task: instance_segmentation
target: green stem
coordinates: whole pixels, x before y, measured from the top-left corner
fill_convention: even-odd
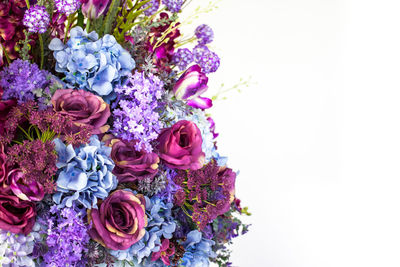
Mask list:
[[[18,127],[26,136],[30,141],[33,141],[33,138],[30,136],[29,135],[21,126],[18,126]]]
[[[178,43],[175,45],[175,48],[178,48],[194,41],[197,39],[194,35],[193,37]]]
[[[88,18],[86,24],[86,28],[85,28],[87,33],[89,33],[91,24],[91,20],[89,19]]]
[[[40,68],[43,69],[44,61],[44,48],[43,39],[41,34],[38,34],[39,36],[40,47],[41,55]]]
[[[30,9],[30,7],[29,0],[25,0],[26,4],[28,9]]]
[[[1,42],[0,45],[3,51],[8,64],[12,63],[11,62],[11,59],[10,59],[7,51],[4,46],[2,46]]]

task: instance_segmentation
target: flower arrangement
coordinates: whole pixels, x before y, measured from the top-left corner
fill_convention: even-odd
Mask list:
[[[249,226],[241,221],[241,215],[250,215],[235,196],[235,181],[238,174],[227,166],[227,158],[219,155],[216,144],[215,124],[207,111],[213,104],[212,99],[202,96],[208,89],[208,77],[220,67],[220,57],[208,47],[214,39],[213,28],[204,24],[197,27],[192,36],[185,39],[179,28],[185,23],[178,16],[191,1],[179,0],[3,0],[0,6],[0,266],[208,266],[212,262],[222,266],[230,266],[228,246],[234,237],[247,232]]]

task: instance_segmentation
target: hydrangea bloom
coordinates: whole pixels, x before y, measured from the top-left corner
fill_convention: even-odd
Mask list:
[[[152,252],[159,252],[162,243],[160,239],[171,239],[176,228],[176,224],[172,216],[171,210],[174,204],[166,202],[157,196],[151,198],[145,197],[146,201],[146,213],[148,217],[148,223],[145,236],[138,242],[131,246],[128,250],[120,251],[110,251],[112,255],[116,256],[120,260],[127,260],[131,261],[133,260],[138,263],[142,263],[148,259]]]
[[[90,238],[88,234],[88,225],[84,222],[82,213],[71,208],[65,208],[60,210],[54,205],[50,210],[51,215],[47,220],[46,243],[49,250],[42,256],[47,266],[85,266],[83,260]]]
[[[178,13],[181,9],[184,2],[184,0],[163,0],[163,4],[167,7],[168,10],[174,13]]]
[[[82,3],[78,0],[56,0],[54,1],[56,9],[60,12],[67,15],[67,16],[77,11],[79,8],[81,4]]]
[[[210,260],[208,259],[216,257],[216,253],[212,250],[212,246],[216,243],[214,241],[204,238],[199,230],[194,230],[188,233],[187,238],[183,245],[184,245],[186,251],[182,259],[182,265],[189,267],[205,267],[210,265]]]
[[[39,33],[45,33],[50,22],[50,17],[48,13],[46,11],[46,6],[36,5],[27,10],[24,16],[23,23],[28,29],[30,32]]]
[[[129,78],[127,85],[114,89],[117,93],[117,99],[113,108],[115,108],[113,113],[114,125],[114,134],[118,137],[129,141],[136,140],[135,149],[139,151],[143,149],[148,152],[153,151],[150,142],[156,139],[162,127],[157,110],[158,106],[157,100],[161,99],[163,87],[163,82],[157,77],[150,73],[147,76],[143,73],[137,72]]]
[[[87,208],[97,207],[97,198],[105,199],[110,191],[116,188],[117,183],[117,179],[112,173],[114,164],[110,157],[111,149],[100,142],[97,136],[93,135],[90,139],[89,144],[83,145],[75,150],[71,144],[67,146],[59,139],[54,139],[55,149],[58,154],[58,161],[57,166],[60,170],[57,182],[57,191],[53,196],[53,200],[62,207],[66,206],[70,208],[75,200]]]
[[[172,63],[176,65],[181,71],[185,70],[188,65],[193,62],[193,55],[189,49],[185,48],[181,48],[176,51],[172,58]]]
[[[37,233],[31,233],[27,235],[18,234],[14,234],[8,231],[0,230],[0,266],[21,266],[30,267],[36,266],[31,256],[31,254],[33,251],[35,240],[37,240],[39,237]]]
[[[113,89],[118,85],[120,85],[122,80],[127,77],[135,66],[135,62],[130,55],[115,39],[112,35],[106,35],[102,38],[98,40],[98,34],[95,32],[88,33],[80,27],[74,27],[70,33],[70,38],[65,46],[60,39],[54,38],[48,47],[54,52],[54,56],[56,60],[56,71],[66,74],[65,81],[72,86],[76,86],[80,89],[85,89],[96,93],[104,98],[107,102],[114,97]]]

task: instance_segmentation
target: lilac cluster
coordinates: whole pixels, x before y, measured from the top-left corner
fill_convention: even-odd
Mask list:
[[[195,29],[195,34],[197,38],[199,44],[207,44],[212,42],[214,38],[214,34],[212,28],[209,26],[205,24],[202,24]]]
[[[78,0],[55,0],[54,3],[56,8],[59,12],[67,15],[67,16],[77,11],[79,8],[81,4],[82,3]]]
[[[143,5],[142,9],[146,9],[144,10],[144,14],[147,16],[150,16],[157,12],[160,6],[160,0],[152,0],[144,5]]]
[[[49,80],[50,74],[44,70],[40,70],[38,66],[34,63],[32,64],[28,61],[17,59],[11,63],[8,67],[4,68],[0,73],[0,86],[5,90],[2,97],[4,100],[13,99],[17,99],[19,104],[35,99],[36,92],[44,88],[44,93],[50,93],[48,86],[50,84]],[[45,104],[45,98],[41,97],[42,98],[38,98],[39,103]]]
[[[170,12],[177,13],[182,9],[182,6],[184,2],[184,0],[163,0],[163,3]]]
[[[114,134],[120,138],[130,141],[136,140],[135,148],[139,151],[143,149],[148,152],[152,152],[152,147],[150,143],[157,138],[162,127],[157,110],[159,107],[157,100],[161,99],[163,87],[163,82],[157,77],[150,73],[147,76],[143,73],[137,72],[129,78],[126,85],[115,89],[117,96],[117,100],[114,105],[115,110],[113,114],[114,124]]]
[[[73,208],[66,208],[59,210],[55,205],[50,210],[51,215],[47,220],[47,225],[48,229],[45,233],[47,234],[46,242],[48,250],[43,256],[44,261],[47,265],[45,266],[85,266],[84,262],[84,258],[90,239],[88,232],[89,226],[85,223],[81,212],[76,210]]]
[[[189,49],[185,48],[181,49],[178,49],[174,54],[172,58],[172,63],[176,65],[181,71],[185,70],[189,64],[193,62],[194,58],[192,53]]]
[[[50,22],[50,17],[48,13],[46,11],[46,6],[36,5],[27,10],[26,12],[23,19],[23,24],[28,28],[29,32],[40,33],[45,33]]]

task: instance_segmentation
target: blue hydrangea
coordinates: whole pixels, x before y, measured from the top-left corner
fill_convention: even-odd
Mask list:
[[[74,200],[88,208],[97,207],[97,198],[105,199],[111,190],[115,189],[117,185],[117,178],[111,173],[115,165],[110,157],[111,148],[106,146],[94,134],[90,139],[89,144],[83,145],[75,150],[71,144],[67,146],[59,139],[54,140],[56,150],[58,154],[58,159],[57,166],[59,169],[59,173],[57,181],[57,191],[53,196],[53,200],[61,207],[72,207]]]
[[[148,223],[145,236],[138,242],[131,246],[128,250],[120,251],[111,251],[109,252],[120,260],[124,260],[131,261],[137,264],[144,264],[144,266],[149,266],[151,253],[159,251],[161,244],[161,239],[171,239],[176,228],[176,224],[172,216],[171,210],[174,205],[170,202],[166,202],[157,196],[151,198],[145,197],[146,201],[146,213],[148,217]],[[158,264],[153,262],[152,264]]]
[[[182,259],[181,265],[188,267],[205,267],[210,265],[210,258],[216,258],[216,253],[212,250],[212,246],[216,243],[214,241],[204,238],[199,230],[194,230],[188,233],[187,238],[183,245],[186,251]]]
[[[56,60],[56,71],[66,74],[65,81],[70,85],[93,92],[103,97],[108,102],[115,96],[113,90],[117,85],[121,85],[125,79],[135,67],[135,62],[127,50],[123,49],[112,35],[106,35],[99,40],[97,32],[88,33],[80,27],[74,27],[70,33],[70,38],[65,46],[60,39],[54,38],[49,45],[50,50],[54,51],[54,56]]]

